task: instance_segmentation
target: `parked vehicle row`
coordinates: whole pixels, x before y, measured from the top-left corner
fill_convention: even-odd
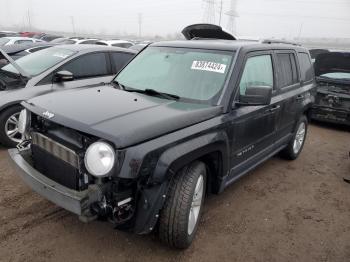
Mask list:
[[[0,69],[3,78],[0,105],[9,105],[1,114],[0,122],[4,122],[2,138],[10,146],[19,143],[16,149],[10,149],[9,154],[19,175],[34,190],[51,201],[77,215],[86,222],[101,218],[111,221],[116,227],[130,230],[138,234],[147,234],[157,229],[161,241],[172,247],[185,248],[191,244],[197,231],[206,195],[212,193],[220,193],[228,186],[261,163],[278,153],[291,160],[296,159],[302,150],[305,141],[312,108],[316,94],[314,74],[310,55],[307,49],[298,45],[274,41],[253,42],[239,41],[218,26],[210,25],[192,25],[182,31],[188,40],[153,43],[143,47],[137,55],[129,49],[116,50],[112,47],[93,45],[59,45],[42,50],[14,61],[3,52],[1,61],[10,61]],[[115,77],[111,77],[126,65]]]

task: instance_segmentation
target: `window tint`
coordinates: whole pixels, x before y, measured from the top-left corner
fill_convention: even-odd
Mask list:
[[[262,55],[248,58],[246,62],[244,70],[241,78],[239,88],[240,86],[240,94],[245,96],[246,89],[253,86],[264,86],[273,87],[273,71],[272,60],[270,55]]]
[[[113,52],[115,53],[111,53],[111,57],[113,65],[113,73],[115,74],[119,72],[132,58],[134,55],[129,53]]]
[[[66,70],[72,73],[76,79],[92,77],[98,76],[107,75],[109,74],[106,61],[105,53],[96,53],[92,54],[84,55],[70,62],[63,66],[62,66],[60,70]]]
[[[313,79],[313,75],[314,75],[313,71],[313,67],[311,63],[309,55],[306,53],[298,53],[299,60],[301,72],[301,80],[304,81],[309,81]]]
[[[279,73],[279,84],[281,88],[285,87],[290,86],[298,82],[297,69],[295,57],[295,55],[290,53],[278,53],[277,56],[280,72]]]
[[[88,40],[80,42],[80,44],[94,44],[98,41],[96,40]]]

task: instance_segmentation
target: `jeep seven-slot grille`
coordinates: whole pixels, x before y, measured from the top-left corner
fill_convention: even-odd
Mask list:
[[[71,189],[78,190],[78,191],[86,189],[86,185],[83,181],[81,172],[79,170],[79,156],[72,150],[48,137],[36,132],[31,133],[32,141],[31,149],[32,153],[33,166],[41,173],[47,177],[58,183]]]
[[[47,137],[39,133],[35,132],[31,133],[32,139],[32,144],[36,145],[42,149],[43,149],[54,156],[60,159],[76,168],[79,168],[79,158],[77,154],[72,150],[59,143],[58,143]]]

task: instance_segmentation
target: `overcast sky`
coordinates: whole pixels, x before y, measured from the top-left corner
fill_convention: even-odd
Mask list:
[[[219,24],[220,8],[220,0],[215,1],[215,12],[208,11],[208,2],[215,0],[98,0],[0,0],[0,27],[12,26],[17,25],[21,27],[28,26],[28,13],[32,25],[40,29],[68,31],[73,32],[72,19],[78,33],[131,34],[138,34],[138,14],[142,12],[142,35],[160,35],[164,36],[170,33],[180,32],[183,27],[189,24],[203,22],[209,18],[215,18],[215,22]],[[262,37],[320,37],[345,37],[350,38],[350,0],[238,0],[236,12],[239,16],[236,20],[236,33],[241,36]],[[228,16],[224,14],[230,9],[230,0],[223,0],[223,11],[221,26],[228,28]]]

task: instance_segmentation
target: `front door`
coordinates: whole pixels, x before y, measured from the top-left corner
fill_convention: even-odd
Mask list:
[[[280,106],[272,101],[270,105],[258,106],[243,105],[235,106],[231,113],[232,121],[232,127],[231,168],[230,179],[233,180],[254,167],[256,163],[268,156],[273,150],[274,140],[274,136],[276,129],[277,114],[280,110]],[[273,58],[271,52],[252,53],[247,56],[245,63],[239,82],[239,94],[243,96],[249,87],[258,86],[274,87],[275,77],[273,68]]]

